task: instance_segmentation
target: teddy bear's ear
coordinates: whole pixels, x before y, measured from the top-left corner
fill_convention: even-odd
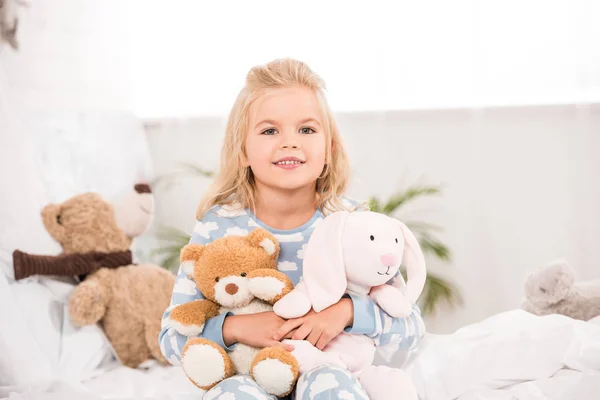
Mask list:
[[[255,247],[259,247],[265,250],[272,258],[277,259],[279,255],[280,247],[278,242],[276,238],[270,233],[266,230],[262,228],[257,228],[248,234],[247,238],[250,243]]]
[[[205,246],[198,244],[189,244],[184,246],[181,252],[180,259],[181,263],[181,267],[184,271],[189,277],[193,277],[193,273],[194,265],[195,261],[199,259],[202,255]]]

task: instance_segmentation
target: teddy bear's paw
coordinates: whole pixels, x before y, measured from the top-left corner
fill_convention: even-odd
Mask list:
[[[78,326],[91,325],[96,323],[103,317],[106,310],[105,297],[102,289],[97,282],[91,280],[81,284],[75,288],[68,303],[68,308],[69,314],[73,323]]]
[[[190,381],[203,390],[208,390],[223,380],[236,374],[235,368],[230,358],[222,348],[215,343],[209,340],[201,338],[196,338],[188,340],[182,352],[181,364],[184,371]]]
[[[281,347],[269,347],[261,350],[255,357],[251,367],[251,374],[253,378],[267,393],[280,397],[285,396],[292,392],[294,386],[299,374],[299,368],[296,359],[287,351]]]
[[[216,304],[207,300],[195,300],[190,302],[178,305],[170,312],[168,319],[169,324],[179,333],[189,337],[196,337],[202,333],[205,323],[209,317],[217,315],[218,308]]]
[[[188,337],[194,337],[199,336],[203,332],[204,324],[199,325],[189,324],[185,324],[175,319],[169,317],[168,321],[169,325],[175,329],[179,333]]]
[[[256,297],[265,301],[269,301],[280,296],[285,286],[283,282],[274,277],[258,277],[250,279],[249,284],[249,291]]]

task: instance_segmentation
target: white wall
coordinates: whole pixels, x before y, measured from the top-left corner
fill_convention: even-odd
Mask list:
[[[450,332],[463,325],[518,306],[521,295],[521,284],[526,271],[560,257],[572,262],[581,279],[600,278],[600,248],[596,243],[600,229],[600,105],[489,109],[343,114],[337,114],[353,165],[354,179],[350,195],[363,200],[372,195],[387,196],[402,185],[419,182],[445,185],[443,197],[413,204],[401,218],[421,218],[446,228],[440,236],[452,249],[455,257],[451,266],[440,265],[430,259],[429,267],[449,277],[460,286],[465,302],[464,308],[450,313],[444,312],[428,320],[429,331]],[[157,175],[171,172],[181,162],[192,162],[209,169],[217,169],[224,122],[217,118],[151,121],[147,127]],[[158,189],[158,223],[169,224],[188,231],[192,228],[196,204],[208,183],[208,179],[186,178]]]

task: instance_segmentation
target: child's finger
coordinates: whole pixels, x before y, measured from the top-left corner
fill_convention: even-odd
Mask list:
[[[313,328],[312,326],[305,324],[304,324],[296,330],[296,331],[292,337],[292,340],[303,340],[307,338],[307,337],[311,332]]]
[[[306,339],[309,342],[314,346],[316,347],[319,340],[323,333],[323,331],[317,329],[313,329],[310,333]]]
[[[282,324],[275,335],[273,339],[276,340],[280,340],[288,334],[288,333],[302,325],[303,321],[302,319],[290,319]]]
[[[324,331],[323,331],[318,341],[315,346],[316,347],[321,350],[332,340],[333,336],[326,330]]]
[[[291,331],[286,334],[283,338],[284,339],[292,339],[293,336],[297,330],[298,329],[292,329]]]
[[[293,351],[295,347],[294,346],[290,344],[277,341],[273,341],[270,346],[266,346],[269,347],[282,347],[287,351],[291,352]]]

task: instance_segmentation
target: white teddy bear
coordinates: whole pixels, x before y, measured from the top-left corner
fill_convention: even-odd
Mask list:
[[[558,260],[529,274],[525,280],[524,287],[525,298],[520,308],[537,315],[559,314],[580,320],[588,321],[600,315],[600,280],[581,282],[576,283],[574,271],[570,265],[564,260]]]

